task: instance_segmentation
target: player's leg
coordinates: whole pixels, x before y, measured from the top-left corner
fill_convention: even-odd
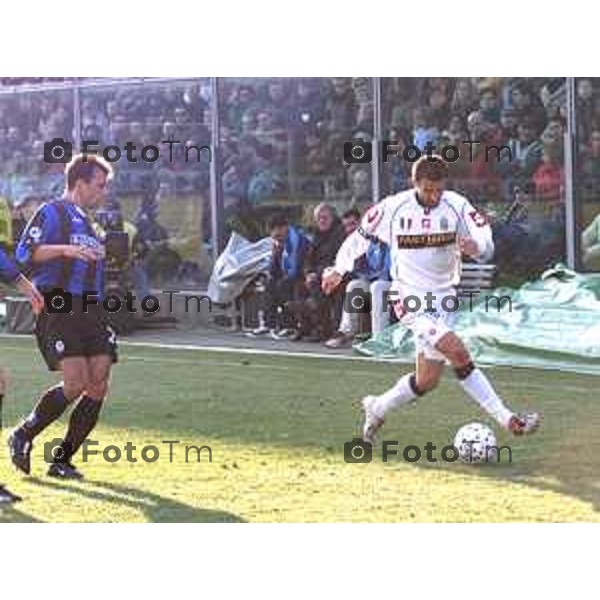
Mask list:
[[[416,372],[409,373],[401,377],[389,390],[378,396],[366,396],[362,401],[362,407],[364,412],[363,435],[363,440],[374,444],[376,432],[383,426],[385,417],[389,411],[411,403],[436,387],[444,370],[444,363],[439,361],[426,358],[423,352],[419,350],[416,363]]]
[[[12,503],[21,500],[21,497],[11,492],[0,482],[0,505]],[[8,382],[7,374],[4,368],[0,367],[0,431],[2,428],[2,403],[4,395],[5,395]]]
[[[89,381],[82,395],[71,414],[68,427],[63,444],[63,451],[59,459],[50,467],[49,474],[55,476],[73,478],[82,478],[81,474],[75,469],[71,463],[72,458],[77,452],[97,424],[103,403],[108,391],[111,366],[113,362],[113,357],[109,355],[97,355],[88,358]]]
[[[29,475],[30,469],[30,456],[33,439],[61,416],[72,401],[79,397],[88,384],[89,375],[86,357],[73,356],[62,359],[57,366],[57,370],[61,370],[63,374],[63,381],[45,392],[38,401],[34,408],[21,425],[14,430],[9,439],[11,459],[15,467]]]
[[[72,412],[63,444],[63,454],[49,469],[49,475],[63,478],[78,479],[83,477],[71,463],[71,459],[94,428],[98,420],[102,405],[107,393],[110,376],[111,365],[117,361],[117,343],[115,331],[106,323],[102,313],[98,310],[92,310],[82,316],[81,326],[82,336],[86,355],[86,363],[88,371],[88,378],[82,396]]]
[[[448,359],[454,368],[461,385],[468,395],[476,401],[479,406],[489,414],[503,427],[518,435],[535,431],[539,425],[540,419],[538,414],[532,413],[521,415],[516,414],[506,406],[482,371],[476,367],[467,348],[462,341],[454,332],[448,331],[437,341],[435,348]]]

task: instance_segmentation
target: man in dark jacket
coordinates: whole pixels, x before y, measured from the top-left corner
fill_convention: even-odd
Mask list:
[[[341,315],[343,296],[342,290],[331,296],[325,296],[321,289],[321,281],[324,270],[334,264],[336,255],[345,237],[344,230],[335,210],[332,206],[322,203],[316,207],[313,214],[316,225],[316,230],[306,262],[304,287],[304,301],[300,310],[295,311],[300,319],[300,333],[298,337],[304,337],[310,340],[321,341],[328,339],[331,335]]]

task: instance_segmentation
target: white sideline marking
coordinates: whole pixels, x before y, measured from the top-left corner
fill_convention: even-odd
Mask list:
[[[236,354],[256,355],[281,357],[320,358],[331,360],[343,360],[395,364],[414,364],[413,360],[405,360],[396,358],[390,359],[362,356],[353,356],[319,353],[291,351],[280,349],[235,348],[216,346],[199,346],[187,344],[172,344],[153,342],[141,342],[119,341],[120,346],[144,347],[158,349],[165,349]],[[548,387],[525,382],[524,380],[517,383],[505,382],[502,387],[521,388],[544,391]],[[275,365],[241,365],[232,362],[226,363],[220,361],[213,364],[221,364],[225,366],[243,366],[286,370],[291,367]],[[571,392],[580,393],[589,393],[590,389],[577,386],[561,385],[560,389]],[[483,365],[484,368],[534,369],[534,367],[509,365]],[[2,345],[0,348],[17,350],[24,348],[21,346],[12,346]],[[0,338],[6,338],[15,339],[15,334],[0,333]],[[137,357],[133,360],[141,360],[151,362],[151,358]],[[541,368],[537,371],[551,370],[555,371],[558,369]],[[574,373],[578,375],[593,375],[590,373]],[[200,364],[199,360],[190,362]],[[154,359],[159,362],[165,359]]]
[[[273,356],[285,356],[311,358],[317,358],[360,361],[375,362],[412,364],[414,360],[406,361],[397,358],[391,359],[387,359],[364,356],[354,356],[320,353],[290,351],[283,349],[266,349],[244,348],[236,348],[216,346],[199,346],[183,344],[168,344],[152,342],[139,342],[119,341],[119,345],[128,346],[148,347],[158,349],[176,349],[228,353]]]

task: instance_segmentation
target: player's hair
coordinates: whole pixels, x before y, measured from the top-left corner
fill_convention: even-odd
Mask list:
[[[92,179],[97,169],[101,170],[106,174],[108,179],[111,179],[113,175],[113,170],[109,163],[101,157],[94,155],[88,155],[78,154],[68,163],[65,170],[67,190],[72,191],[75,187],[77,180],[83,180],[88,184]]]
[[[276,214],[269,218],[267,225],[269,232],[276,228],[288,226],[289,224],[288,219],[284,215],[280,214]]]
[[[362,219],[361,218],[360,212],[356,208],[352,208],[343,213],[342,218],[343,219],[354,218],[358,220]]]
[[[413,165],[412,170],[412,179],[415,183],[421,180],[426,179],[433,181],[440,181],[446,179],[448,176],[448,165],[441,156],[436,155],[421,156]]]

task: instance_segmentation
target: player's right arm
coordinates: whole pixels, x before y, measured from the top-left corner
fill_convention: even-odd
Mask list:
[[[61,229],[57,212],[48,202],[39,208],[27,224],[18,243],[15,254],[19,263],[31,266],[35,264],[63,258],[69,258],[87,261],[97,260],[96,252],[84,246],[65,244],[61,243]]]
[[[370,208],[364,216],[358,229],[345,239],[336,256],[335,267],[322,277],[322,288],[326,294],[332,293],[342,281],[344,275],[352,271],[356,260],[366,253],[371,241],[375,239],[382,241],[389,245],[391,241],[391,229],[390,224],[392,213],[392,202],[394,197],[389,197]]]

